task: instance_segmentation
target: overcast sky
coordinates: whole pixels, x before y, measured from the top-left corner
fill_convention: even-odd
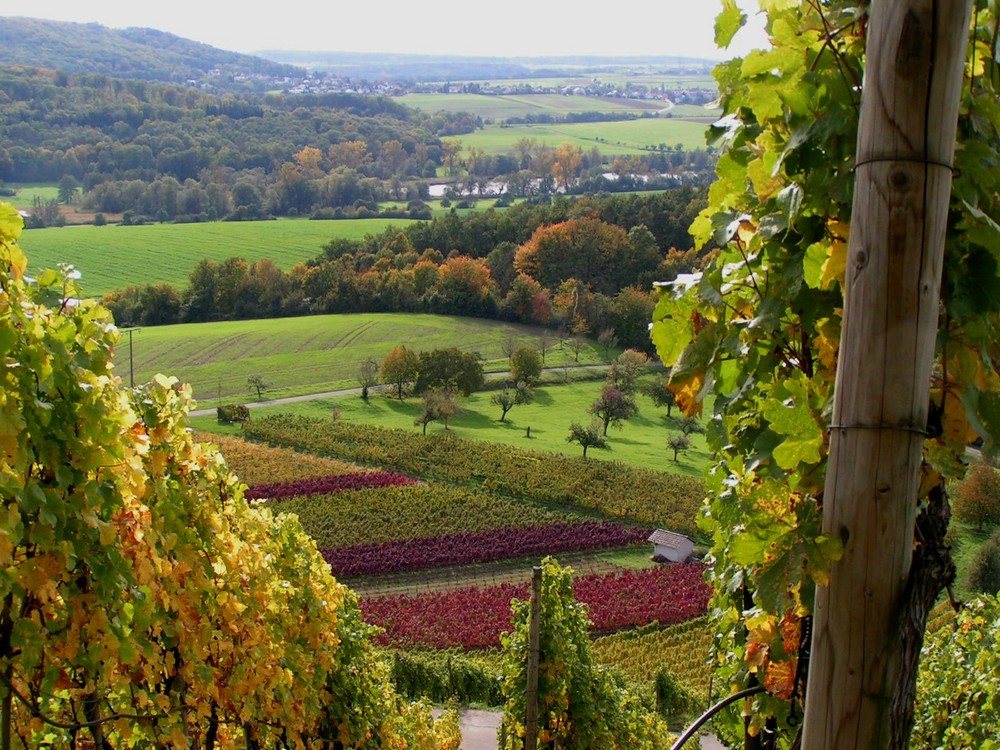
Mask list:
[[[750,22],[727,51],[716,49],[713,39],[714,17],[722,4],[716,0],[617,0],[600,4],[566,0],[502,0],[498,2],[456,3],[404,0],[286,0],[274,3],[224,2],[220,0],[48,0],[40,5],[0,0],[0,8],[10,5],[0,15],[18,15],[79,22],[94,22],[114,28],[149,27],[232,51],[251,52],[269,49],[388,52],[496,56],[589,54],[594,55],[673,55],[724,59],[765,44],[755,0],[738,0],[739,6],[749,10]]]

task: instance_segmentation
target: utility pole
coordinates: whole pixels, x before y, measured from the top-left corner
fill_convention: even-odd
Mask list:
[[[129,346],[130,383],[131,388],[135,388],[134,375],[133,339],[133,333],[141,331],[141,328],[137,327],[126,327],[118,329],[122,332],[128,334]]]

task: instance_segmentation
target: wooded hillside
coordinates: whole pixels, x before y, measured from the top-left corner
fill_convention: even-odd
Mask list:
[[[94,23],[84,24],[19,17],[4,17],[0,26],[0,64],[34,66],[64,71],[69,74],[96,73],[122,78],[181,83],[206,78],[212,70],[224,74],[212,77],[215,88],[228,88],[234,75],[301,76],[305,71],[293,65],[277,63],[258,57],[225,51],[164,32],[146,28],[113,29]]]

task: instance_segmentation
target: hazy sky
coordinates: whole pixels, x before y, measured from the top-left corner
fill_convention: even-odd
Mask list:
[[[277,3],[223,2],[219,0],[49,0],[38,6],[10,0],[0,0],[0,7],[11,5],[0,14],[94,23],[116,28],[135,26],[150,27],[232,51],[251,52],[267,49],[392,52],[499,56],[587,54],[614,55],[629,54],[690,56],[723,59],[766,44],[754,0],[737,0],[750,16],[750,26],[739,33],[728,51],[718,50],[713,41],[713,20],[721,4],[715,0],[631,0],[597,3],[563,0],[505,0],[464,4],[406,0],[286,0]]]

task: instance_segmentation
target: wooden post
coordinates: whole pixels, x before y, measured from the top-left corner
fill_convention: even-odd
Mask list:
[[[823,499],[823,531],[844,541],[844,557],[832,566],[829,586],[818,589],[802,743],[804,750],[882,750],[890,747],[890,703],[903,666],[900,630],[911,563],[919,476],[939,313],[939,293],[959,101],[970,9],[969,0],[872,0],[859,131],[842,334],[836,384],[829,464]]]
[[[529,647],[527,673],[526,704],[526,727],[525,750],[536,750],[538,731],[538,692],[539,670],[540,626],[540,608],[542,577],[542,569],[539,565],[533,568],[530,604],[529,637]]]

